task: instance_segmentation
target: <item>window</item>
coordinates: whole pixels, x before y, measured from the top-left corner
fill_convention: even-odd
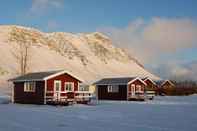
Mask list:
[[[111,86],[113,85],[109,85],[107,89],[108,89],[108,92],[113,93],[119,92],[119,87],[120,86],[116,85]]]
[[[34,82],[25,82],[24,85],[24,92],[35,92],[36,88],[36,83]]]
[[[57,80],[55,80],[54,83],[55,91],[61,91],[61,81]]]
[[[108,87],[108,92],[112,92],[112,86],[110,84]]]
[[[79,91],[89,91],[89,86],[88,85],[80,84],[79,82]]]
[[[135,84],[131,84],[130,90],[132,91],[130,92],[135,92]]]
[[[137,85],[136,87],[137,91],[143,91],[142,86],[141,85]]]
[[[131,95],[134,96],[136,91],[135,88],[135,84],[131,84],[130,91],[131,91]]]
[[[74,91],[74,83],[72,82],[65,82],[65,91],[71,92]]]

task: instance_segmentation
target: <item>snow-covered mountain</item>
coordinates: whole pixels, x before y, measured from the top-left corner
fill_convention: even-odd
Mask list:
[[[28,50],[28,72],[37,71],[55,70],[64,69],[69,71],[81,78],[88,84],[93,82],[101,78],[105,77],[136,76],[141,76],[145,77],[148,76],[154,79],[160,79],[146,70],[136,59],[131,56],[123,49],[115,47],[112,43],[110,39],[106,36],[98,32],[91,33],[87,34],[75,34],[62,32],[46,33],[40,31],[32,28],[28,28],[19,26],[0,26],[0,79],[1,81],[0,86],[7,84],[7,79],[17,75],[19,71],[19,62],[18,64],[16,54],[20,52],[18,51],[19,46],[22,42],[26,42],[30,47]]]

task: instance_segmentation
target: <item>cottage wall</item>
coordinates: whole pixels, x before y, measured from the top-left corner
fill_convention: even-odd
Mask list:
[[[131,91],[131,87],[133,83],[135,86],[135,90],[137,90],[136,86],[139,85],[140,85],[143,92],[145,89],[145,85],[139,80],[137,80],[129,84],[129,91]]]
[[[15,82],[14,85],[14,102],[17,103],[22,103],[37,104],[44,104],[44,86],[45,88],[44,83],[45,85],[44,81],[37,81],[36,84],[36,88],[35,92],[24,92],[24,82]]]
[[[56,80],[60,80],[61,82],[61,91],[65,93],[61,93],[61,96],[65,96],[68,94],[64,92],[65,90],[65,82],[73,82],[74,84],[74,91],[78,91],[78,86],[79,80],[78,80],[70,75],[68,74],[63,74],[52,78],[48,80],[47,81],[47,96],[53,96],[54,94],[53,95],[54,87],[54,81]]]
[[[117,92],[108,92],[108,85],[99,85],[97,86],[98,90],[98,99],[101,100],[127,100],[127,85],[119,85],[119,91]]]
[[[146,89],[146,90],[151,91],[156,91],[156,85],[152,83],[148,78],[147,80],[143,81],[147,84]]]

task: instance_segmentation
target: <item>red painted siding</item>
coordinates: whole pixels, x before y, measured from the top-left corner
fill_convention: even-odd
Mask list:
[[[145,86],[141,81],[137,80],[129,84],[129,91],[131,91],[131,85],[134,84],[135,86],[135,91],[136,89],[136,85],[141,85],[143,92],[145,88]]]
[[[119,85],[119,91],[115,93],[108,92],[107,87],[108,89],[108,85],[99,85],[97,86],[98,90],[98,99],[101,100],[127,100],[127,85]]]
[[[54,91],[54,81],[56,80],[60,80],[61,82],[61,91],[64,91],[65,90],[64,87],[65,82],[73,82],[74,84],[74,91],[78,91],[78,82],[80,81],[68,74],[63,74],[58,76],[57,76],[48,80],[47,81],[47,91]],[[65,93],[61,93],[61,96],[65,96],[66,94]],[[47,94],[49,95],[53,95],[53,93],[49,93],[51,94]]]
[[[36,88],[35,92],[24,92],[24,82],[18,82],[14,83],[14,99],[15,103],[22,103],[37,104],[44,104],[44,81],[37,81],[36,84]]]
[[[168,81],[167,81],[160,87],[165,88],[172,88],[174,86]]]
[[[152,90],[156,91],[156,85],[153,83],[151,83],[153,82],[148,79],[144,81],[147,85],[146,91],[147,90]]]

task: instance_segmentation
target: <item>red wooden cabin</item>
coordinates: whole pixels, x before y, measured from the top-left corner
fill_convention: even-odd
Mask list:
[[[12,81],[14,85],[12,94],[13,98],[13,102],[18,103],[22,103],[41,104],[66,104],[69,102],[86,102],[90,101],[91,94],[87,91],[81,91],[80,88],[80,83],[82,83],[82,81],[78,78],[70,73],[66,71],[59,71],[40,72],[30,73],[29,73],[25,75],[14,78],[14,79],[9,80]]]
[[[145,91],[146,89],[146,97],[149,99],[153,99],[156,94],[156,93],[158,89],[157,85],[153,80],[148,77],[142,79],[147,85]]]
[[[146,83],[139,78],[137,77],[123,77],[121,78],[105,78],[100,80],[93,84],[97,85],[96,86],[97,99],[102,100],[145,100],[145,89]]]
[[[175,86],[173,82],[169,80],[159,80],[161,81],[156,81],[158,89],[158,94],[161,95],[170,95],[172,90],[176,87]]]

